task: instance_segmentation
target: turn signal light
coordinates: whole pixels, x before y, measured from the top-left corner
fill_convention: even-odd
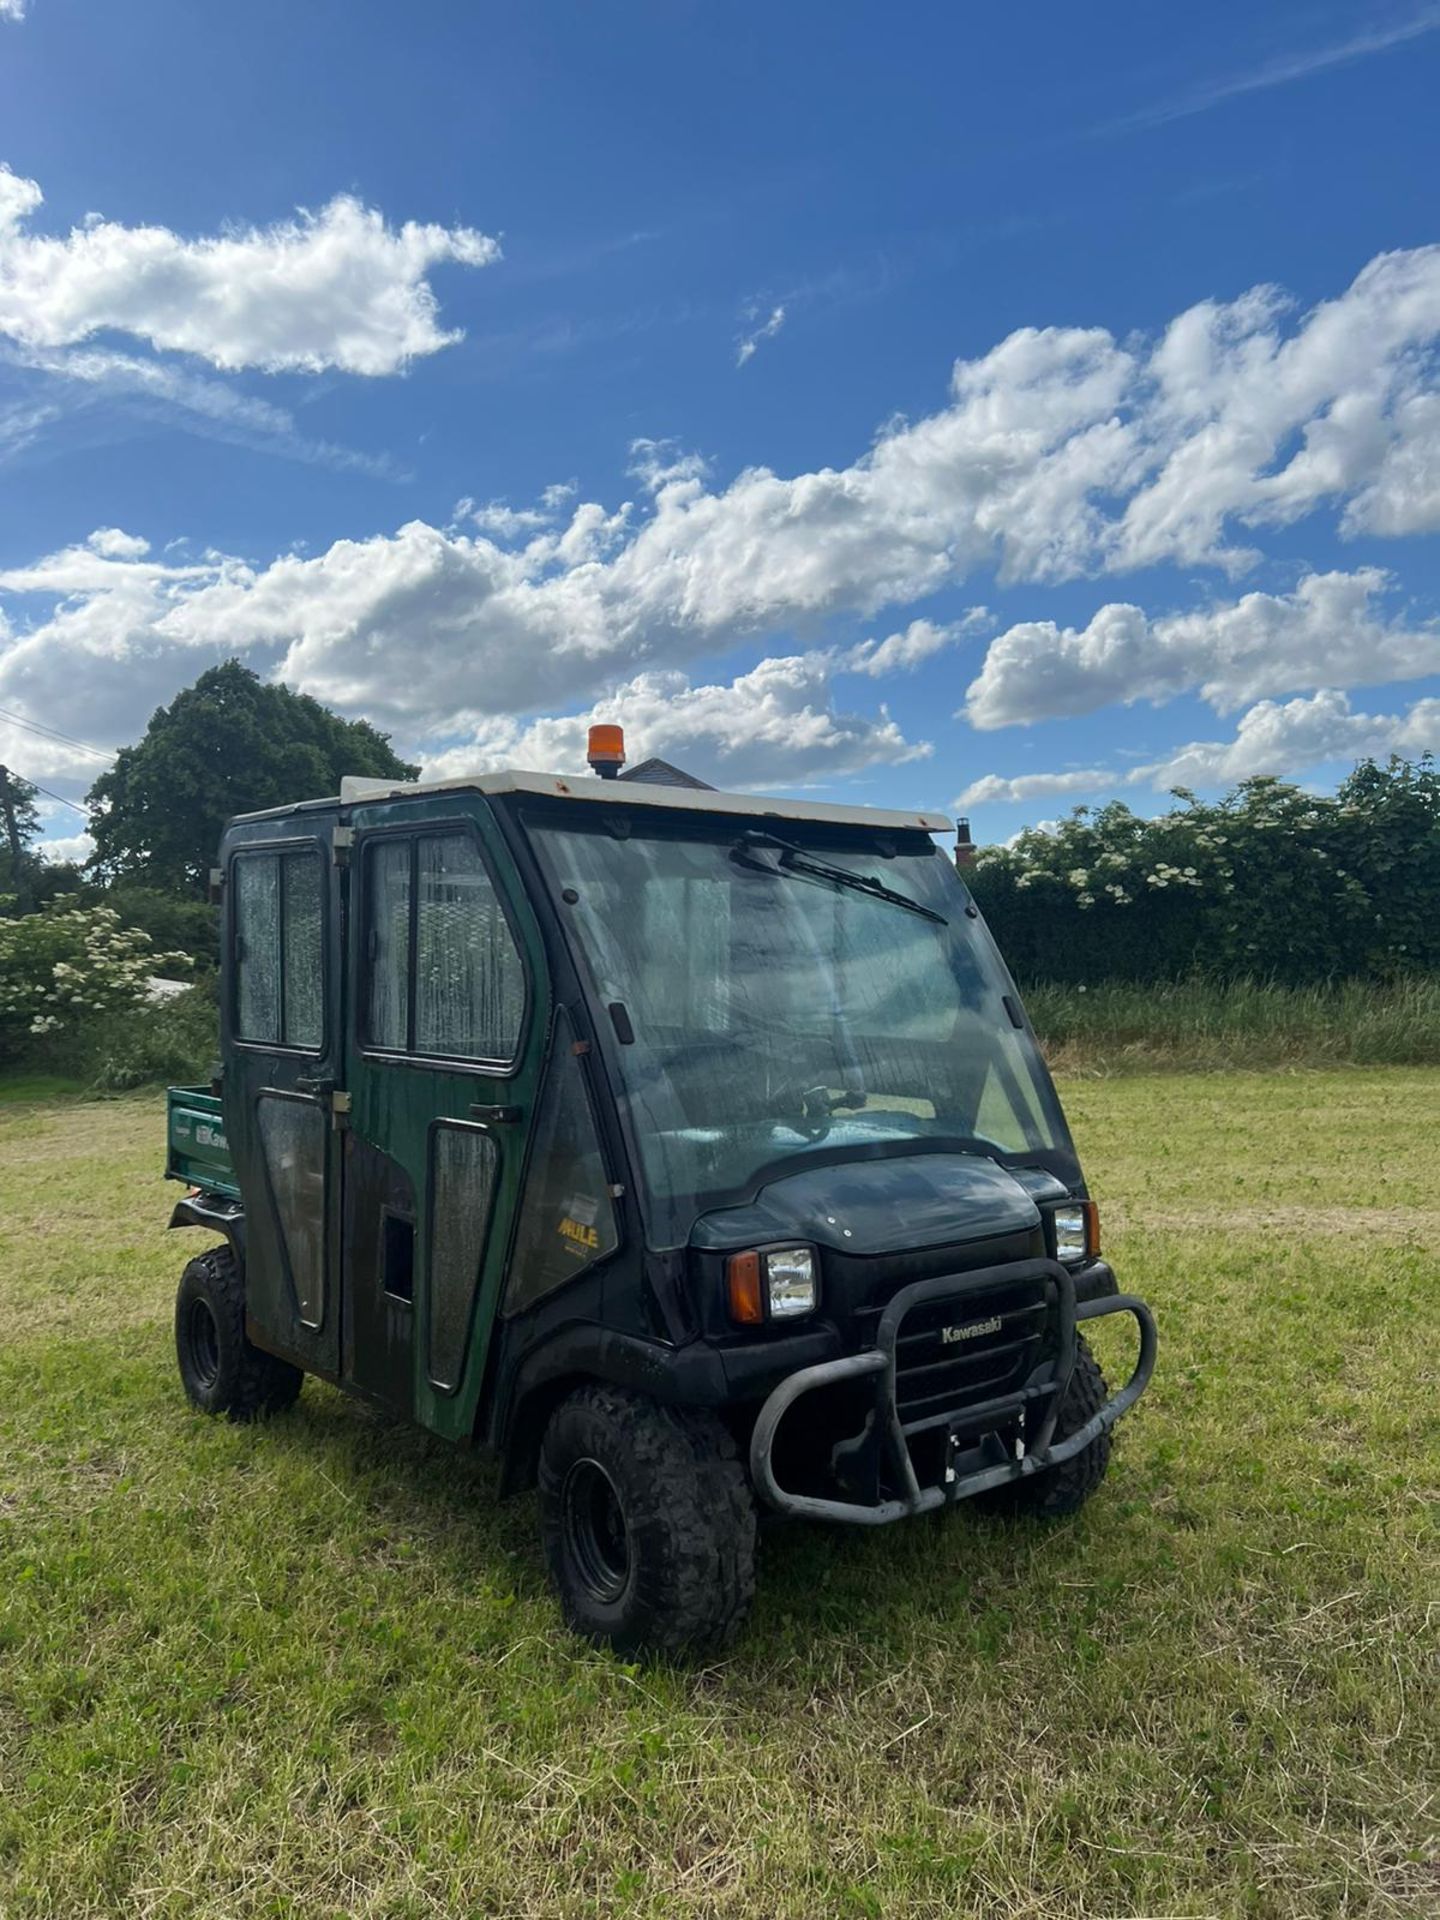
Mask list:
[[[730,1311],[733,1319],[742,1324],[761,1324],[765,1318],[761,1284],[761,1257],[757,1251],[747,1251],[731,1255],[727,1262],[727,1275]]]
[[[818,1303],[818,1279],[815,1249],[804,1245],[745,1251],[731,1255],[725,1264],[731,1317],[740,1324],[753,1325],[794,1319],[814,1311]]]
[[[1086,1226],[1086,1243],[1087,1257],[1091,1259],[1097,1258],[1101,1251],[1101,1238],[1100,1215],[1098,1203],[1092,1199],[1083,1203]]]

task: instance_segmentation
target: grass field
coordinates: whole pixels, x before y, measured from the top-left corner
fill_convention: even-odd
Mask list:
[[[956,1513],[867,1536],[778,1527],[765,1538],[761,1594],[747,1638],[705,1670],[624,1667],[564,1636],[537,1557],[530,1501],[495,1508],[490,1471],[311,1382],[294,1414],[255,1430],[207,1422],[187,1411],[174,1376],[167,1314],[180,1261],[202,1241],[160,1231],[172,1194],[155,1178],[163,1116],[154,1098],[0,1106],[0,1916],[39,1916],[585,1916],[1128,1916],[1418,1916],[1440,1912],[1436,1380],[1440,1362],[1440,1094],[1429,1071],[1081,1079],[1065,1090],[1122,1279],[1152,1299],[1163,1339],[1157,1382],[1120,1434],[1109,1480],[1082,1517],[1048,1532]],[[1118,1372],[1125,1336],[1103,1342]]]

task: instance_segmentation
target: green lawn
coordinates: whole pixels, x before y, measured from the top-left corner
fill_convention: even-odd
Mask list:
[[[627,1668],[566,1638],[538,1563],[531,1502],[492,1506],[490,1471],[311,1382],[294,1414],[255,1430],[207,1422],[186,1410],[174,1374],[167,1314],[181,1260],[202,1241],[161,1231],[173,1194],[156,1179],[163,1115],[156,1099],[0,1106],[0,1916],[28,1916],[777,1916],[1295,1916],[1440,1913],[1435,1384],[1440,1362],[1440,1094],[1433,1071],[1081,1080],[1066,1091],[1120,1275],[1155,1304],[1163,1342],[1156,1384],[1121,1432],[1109,1481],[1080,1520],[1046,1531],[956,1513],[870,1535],[778,1528],[765,1537],[760,1598],[746,1639],[705,1670]],[[1126,1335],[1103,1341],[1118,1371]]]

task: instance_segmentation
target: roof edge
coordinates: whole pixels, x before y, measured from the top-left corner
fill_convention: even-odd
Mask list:
[[[581,776],[566,776],[526,770],[506,770],[436,782],[395,782],[350,776],[341,780],[340,804],[348,806],[450,791],[472,791],[493,795],[516,794],[636,807],[859,825],[936,832],[953,832],[954,820],[948,815],[933,812],[847,806],[705,789],[670,787]]]

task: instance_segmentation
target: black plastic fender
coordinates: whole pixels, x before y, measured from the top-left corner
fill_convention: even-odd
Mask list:
[[[230,1244],[237,1261],[243,1265],[245,1254],[245,1217],[244,1208],[231,1201],[198,1192],[178,1201],[167,1224],[168,1229],[183,1227],[200,1227],[222,1234]]]

